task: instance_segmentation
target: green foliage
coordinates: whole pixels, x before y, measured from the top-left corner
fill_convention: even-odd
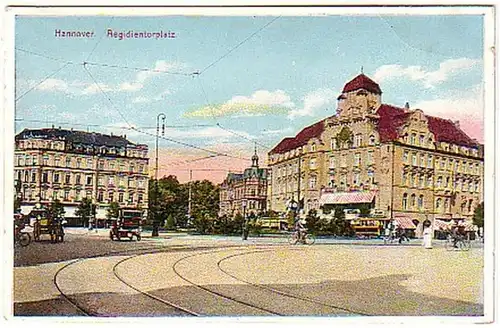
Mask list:
[[[119,203],[115,202],[111,202],[106,212],[106,217],[109,219],[114,218],[118,218],[119,216],[120,208]]]
[[[165,224],[165,229],[168,230],[174,230],[176,228],[176,224],[175,219],[172,214],[168,214],[170,215],[168,216]]]
[[[360,217],[368,217],[370,214],[370,205],[368,204],[360,204],[358,207],[360,211]]]
[[[47,209],[49,217],[56,218],[60,218],[64,217],[65,212],[63,204],[61,203],[59,199],[57,199],[51,203],[48,207]]]
[[[475,208],[473,218],[473,223],[479,227],[484,227],[484,202],[482,202]]]
[[[305,225],[308,231],[312,233],[317,233],[320,229],[320,219],[315,209],[310,209],[306,217],[306,225]]]
[[[353,141],[353,134],[349,128],[345,127],[342,128],[342,129],[336,137],[337,143],[340,147],[345,143],[349,144],[347,145],[352,145]]]
[[[76,216],[82,219],[84,226],[88,226],[90,218],[91,218],[94,213],[95,209],[93,207],[92,200],[89,198],[83,198],[80,203],[77,207],[75,213]]]
[[[203,234],[207,233],[212,225],[212,221],[209,217],[208,215],[198,215],[194,217],[193,224],[197,232]]]

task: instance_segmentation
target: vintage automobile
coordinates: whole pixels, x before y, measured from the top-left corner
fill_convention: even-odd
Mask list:
[[[120,210],[120,214],[118,219],[114,222],[110,230],[110,239],[119,241],[123,239],[127,239],[131,240],[135,237],[137,241],[141,241],[142,221],[142,211],[136,210]]]

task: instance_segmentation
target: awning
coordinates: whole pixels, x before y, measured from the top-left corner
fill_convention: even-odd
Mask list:
[[[434,230],[448,230],[450,225],[450,223],[442,220],[436,219],[434,221]]]
[[[397,217],[393,220],[397,222],[397,225],[403,229],[416,229],[416,227],[411,218],[407,217]]]
[[[348,192],[326,193],[321,195],[320,201],[320,205],[329,204],[343,204],[366,203],[371,203],[376,194],[375,190],[368,192]]]

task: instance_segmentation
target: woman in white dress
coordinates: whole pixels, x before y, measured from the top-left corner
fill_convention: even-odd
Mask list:
[[[426,220],[424,223],[423,238],[423,244],[424,248],[429,249],[433,248],[432,247],[432,231],[431,227],[430,222]]]

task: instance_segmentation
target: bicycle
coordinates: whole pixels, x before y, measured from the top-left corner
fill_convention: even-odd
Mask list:
[[[14,243],[17,244],[18,244],[23,247],[28,246],[31,242],[31,237],[29,233],[21,231],[22,228],[18,227],[20,228],[15,228],[14,235]]]
[[[300,242],[300,243],[308,245],[310,245],[314,244],[316,240],[315,236],[306,232],[303,232],[304,235],[303,235],[301,240],[299,240],[297,231],[295,231],[291,233],[288,238],[288,242],[290,245],[294,245]]]
[[[471,247],[471,243],[470,239],[465,237],[466,236],[459,236],[453,237],[452,235],[448,235],[445,244],[445,249],[449,251],[454,250],[469,251]]]

